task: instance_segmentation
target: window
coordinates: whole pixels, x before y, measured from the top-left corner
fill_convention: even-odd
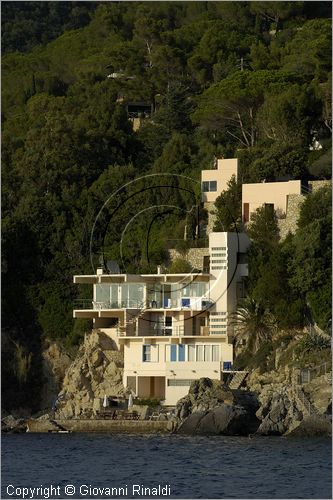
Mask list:
[[[219,346],[215,345],[213,345],[212,348],[212,361],[219,361]]]
[[[165,327],[172,327],[172,317],[170,316],[166,316],[165,319]]]
[[[195,345],[188,345],[188,361],[193,361],[191,362],[195,361]]]
[[[185,345],[183,344],[179,344],[178,347],[178,361],[180,362],[185,361]]]
[[[207,289],[207,285],[208,284],[199,282],[200,283],[192,283],[188,284],[182,288],[181,293],[182,297],[186,298],[195,297],[201,297],[206,293]]]
[[[217,181],[213,181],[215,180],[211,181],[203,181],[202,184],[202,192],[216,192],[217,190]]]
[[[226,247],[212,247],[211,250],[214,251],[219,251],[226,250]]]
[[[168,379],[167,381],[167,385],[170,386],[190,386],[193,381],[194,380],[186,379]]]
[[[211,345],[205,345],[204,348],[204,361],[209,361],[207,362],[211,361]]]
[[[104,284],[97,284],[96,287],[96,302],[100,303],[104,303],[106,305],[110,300],[110,285]]]
[[[151,360],[151,345],[143,345],[143,362],[150,362]]]
[[[204,350],[202,345],[200,346],[196,346],[196,357],[197,361],[203,361],[204,359]]]
[[[237,263],[240,264],[247,264],[248,262],[248,257],[246,253],[244,253],[238,252],[237,255]]]
[[[171,345],[170,348],[170,361],[173,362],[177,361],[177,345]]]

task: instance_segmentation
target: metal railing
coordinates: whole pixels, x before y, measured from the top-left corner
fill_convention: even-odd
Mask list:
[[[76,310],[77,309],[93,309],[93,303],[92,299],[75,299],[74,302],[73,308]]]
[[[78,299],[74,301],[74,309],[106,310],[115,309],[134,309],[138,310],[161,309],[185,309],[202,310],[209,309],[214,303],[214,301],[205,298],[203,299],[199,297],[189,297],[193,301],[186,305],[184,301],[185,298],[175,299],[169,299],[164,304],[160,301],[150,300],[146,302],[145,301],[131,300],[131,299],[123,301],[94,301],[91,299]]]
[[[315,378],[321,376],[325,376],[326,379],[329,380],[332,378],[332,368],[331,363],[325,362],[317,366],[310,368],[304,368],[299,370],[299,374],[297,376],[297,382],[302,385],[309,383]]]
[[[184,335],[184,326],[165,327],[151,328],[144,328],[139,334],[137,330],[130,327],[127,330],[127,325],[118,325],[117,330],[117,334],[119,337],[134,336],[143,337],[154,336],[158,336],[179,337]]]
[[[317,412],[304,393],[296,384],[292,384],[292,390],[294,394],[296,400],[298,400],[301,404],[306,413],[310,416],[317,413]]]
[[[145,307],[145,303],[141,301],[136,300],[114,301],[113,302],[109,301],[94,301],[91,299],[78,299],[74,301],[74,309],[82,309],[105,310],[112,309],[141,309]]]

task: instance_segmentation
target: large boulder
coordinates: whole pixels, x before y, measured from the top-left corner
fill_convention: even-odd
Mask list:
[[[56,414],[57,418],[87,418],[94,417],[100,408],[100,404],[104,396],[124,396],[125,392],[122,381],[123,367],[123,356],[121,352],[117,350],[113,340],[101,331],[96,330],[86,337],[84,342],[81,346],[75,359],[68,368],[65,374],[62,387],[58,399],[59,402],[56,409]]]
[[[181,399],[176,406],[175,417],[173,424],[173,430],[183,434],[202,434],[247,435],[254,433],[257,429],[260,422],[256,416],[255,413],[258,408],[258,404],[254,393],[246,393],[240,390],[232,390],[223,385],[220,381],[215,381],[205,378],[203,378],[192,383],[188,395]]]
[[[1,419],[1,432],[17,433],[26,432],[27,424],[27,423],[26,419],[21,418],[17,418],[10,414],[5,417]]]

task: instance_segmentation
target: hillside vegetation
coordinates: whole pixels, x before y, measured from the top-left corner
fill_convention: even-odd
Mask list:
[[[89,297],[89,289],[79,292],[72,284],[72,274],[91,273],[91,260],[96,267],[101,254],[120,263],[125,272],[150,271],[166,261],[166,248],[184,236],[185,223],[189,239],[204,237],[205,212],[196,208],[200,199],[200,169],[212,167],[214,157],[239,157],[242,182],[273,180],[287,175],[304,179],[329,179],[331,170],[331,16],[330,2],[2,2],[2,160],[3,348],[3,400],[9,408],[25,405],[37,409],[41,385],[41,351],[44,338],[58,339],[70,347],[79,343],[90,322],[72,320],[73,300]],[[307,197],[297,234],[280,244],[276,235],[274,221],[269,221],[271,237],[262,232],[266,222],[258,219],[250,257],[249,294],[285,328],[301,327],[306,314],[312,315],[324,330],[330,317],[330,190]],[[154,112],[135,132],[127,116],[127,104],[135,102],[151,103]],[[96,221],[97,215],[109,197],[127,183],[127,187],[114,196]],[[321,150],[308,149],[315,139],[321,143]],[[107,77],[117,72],[117,78]]]

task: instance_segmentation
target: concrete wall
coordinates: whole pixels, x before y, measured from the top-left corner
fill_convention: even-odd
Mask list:
[[[73,419],[69,420],[56,420],[57,423],[71,432],[111,432],[118,433],[122,432],[131,433],[142,433],[163,432],[167,432],[168,426],[168,421],[162,421],[138,420],[136,421],[122,420],[76,419],[78,420]],[[48,420],[40,421],[31,419],[28,423],[28,432],[53,432],[58,429]]]

